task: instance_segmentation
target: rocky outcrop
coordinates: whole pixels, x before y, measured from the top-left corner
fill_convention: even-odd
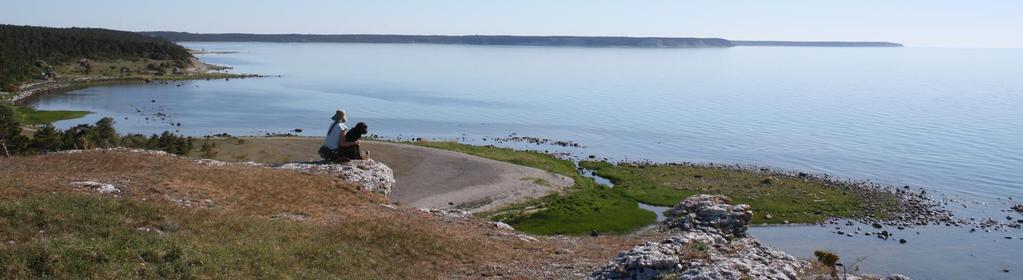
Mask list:
[[[766,246],[746,233],[752,213],[748,205],[731,205],[729,198],[722,196],[700,195],[688,198],[674,207],[669,213],[670,217],[662,224],[674,235],[660,242],[648,242],[621,253],[612,261],[591,274],[587,279],[755,279],[799,279],[816,277],[811,263]],[[859,277],[850,275],[847,279],[882,279],[878,277]],[[893,275],[887,279],[907,279],[900,275]]]
[[[464,219],[474,216],[471,212],[465,210],[457,209],[443,209],[423,208],[419,208],[418,211],[428,213],[434,214],[448,219]]]
[[[276,168],[312,173],[319,173],[337,177],[360,186],[363,190],[374,192],[384,195],[388,195],[396,182],[393,172],[390,168],[382,163],[370,159],[364,160],[354,160],[344,163],[327,163],[323,162],[291,163],[276,166],[250,162],[226,162],[209,159],[198,159],[192,161],[198,164],[211,167],[218,167],[242,165],[251,167]],[[153,150],[117,148],[109,149],[71,150],[56,152],[63,154],[72,154],[92,152],[126,152],[146,155],[180,157],[166,152]]]
[[[729,241],[721,236],[701,231],[691,231],[678,234],[658,243],[648,242],[622,253],[612,262],[591,275],[589,279],[797,279],[812,268],[808,262],[801,261],[783,252],[771,249],[762,245],[755,238],[745,238]]]
[[[96,192],[106,194],[112,194],[122,192],[118,188],[111,184],[91,181],[84,181],[80,182],[71,182],[70,185],[76,187],[89,189]]]
[[[667,213],[668,218],[663,222],[667,227],[684,231],[702,231],[727,237],[745,237],[753,213],[747,204],[732,205],[730,198],[723,196],[698,195],[684,200]]]
[[[387,166],[379,162],[372,160],[354,160],[344,163],[290,163],[278,166],[276,168],[303,171],[301,172],[319,173],[334,176],[359,185],[364,190],[378,193],[384,195],[388,195],[396,182],[392,170]]]

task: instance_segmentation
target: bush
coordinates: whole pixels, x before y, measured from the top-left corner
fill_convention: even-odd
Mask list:
[[[17,154],[19,150],[23,150],[29,145],[29,139],[22,134],[20,124],[16,115],[17,113],[13,105],[5,103],[0,103],[0,152],[4,155]]]
[[[819,262],[833,269],[834,269],[839,260],[839,256],[833,252],[824,250],[818,250],[814,252],[814,254]]]
[[[34,152],[53,152],[62,150],[64,146],[63,137],[63,132],[50,125],[45,125],[34,133],[29,146]]]
[[[44,126],[34,133],[31,139],[21,134],[21,124],[16,120],[14,107],[6,104],[0,104],[0,142],[5,150],[0,150],[0,153],[14,155],[28,155],[72,149],[84,149],[122,147],[158,150],[181,155],[186,154],[192,150],[194,140],[190,137],[185,137],[166,131],[159,136],[155,134],[148,138],[139,134],[120,136],[113,126],[114,122],[112,118],[102,118],[93,125],[81,124],[62,131],[50,125]]]

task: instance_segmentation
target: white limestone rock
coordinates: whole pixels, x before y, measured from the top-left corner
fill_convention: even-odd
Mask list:
[[[396,182],[392,169],[382,163],[372,160],[354,160],[344,163],[290,163],[277,166],[276,168],[300,171],[302,172],[326,174],[344,179],[344,180],[358,184],[364,190],[378,193],[384,195],[388,195]]]
[[[76,187],[87,188],[96,192],[106,194],[112,194],[122,192],[118,188],[111,184],[97,182],[91,181],[82,181],[80,182],[70,182],[71,185]]]

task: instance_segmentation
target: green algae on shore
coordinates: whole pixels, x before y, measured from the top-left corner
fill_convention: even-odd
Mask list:
[[[753,224],[814,223],[823,221],[828,218],[854,218],[868,215],[883,218],[889,208],[883,206],[897,204],[897,198],[892,196],[868,204],[859,192],[845,190],[839,186],[805,175],[792,176],[769,171],[746,169],[730,166],[690,164],[614,164],[604,162],[582,161],[579,166],[593,170],[597,175],[610,180],[629,197],[644,203],[661,206],[672,206],[691,194],[719,194],[731,197],[736,203],[749,204],[754,211]]]
[[[92,113],[88,111],[74,111],[56,110],[52,111],[44,110],[37,110],[31,107],[23,107],[17,106],[16,109],[18,119],[22,124],[31,125],[38,125],[49,124],[57,121],[80,118]]]
[[[753,224],[814,223],[831,218],[853,218],[867,216],[885,218],[888,206],[899,203],[895,196],[868,203],[859,193],[813,178],[730,167],[688,164],[643,165],[637,164],[614,164],[596,161],[581,161],[577,167],[572,161],[533,151],[525,151],[489,146],[476,146],[451,142],[418,141],[411,144],[460,152],[541,169],[573,178],[577,181],[571,189],[482,214],[492,219],[508,223],[522,231],[537,234],[587,234],[593,231],[623,233],[632,231],[655,222],[653,213],[639,208],[638,202],[659,206],[672,206],[686,197],[696,194],[723,194],[731,197],[738,203],[750,204],[754,211]],[[611,180],[616,187],[610,188],[598,185],[594,180],[580,174],[578,168],[590,169],[597,175]]]

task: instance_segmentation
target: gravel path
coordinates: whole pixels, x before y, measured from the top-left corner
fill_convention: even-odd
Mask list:
[[[538,197],[573,184],[572,179],[541,170],[450,151],[404,144],[364,141],[362,150],[371,152],[371,158],[389,166],[393,171],[397,181],[389,196],[392,201],[417,208],[460,208],[474,212],[484,211],[532,197]],[[280,163],[314,161],[319,159],[317,152],[323,138],[301,137],[244,137],[241,145],[237,140],[221,140],[216,149],[219,153],[213,159],[225,161],[252,161],[264,163]],[[193,153],[194,158],[200,153]]]
[[[363,142],[364,150],[369,150],[373,159],[385,163],[394,170],[397,183],[390,196],[391,200],[415,207],[434,208],[452,208],[460,205],[473,212],[485,211],[530,197],[538,197],[573,184],[570,178],[541,170],[450,151],[409,145],[377,142]]]

